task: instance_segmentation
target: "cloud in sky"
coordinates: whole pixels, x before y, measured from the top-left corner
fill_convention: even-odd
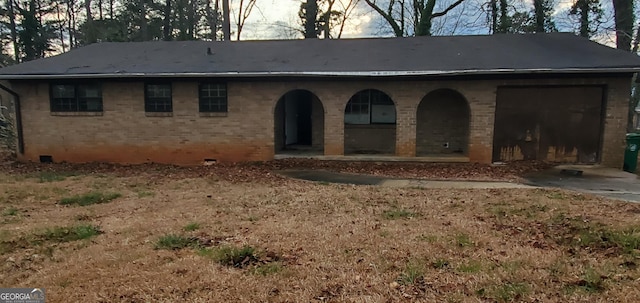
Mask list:
[[[289,39],[302,38],[302,26],[298,15],[302,0],[258,0],[256,5],[244,27],[241,39],[245,40],[266,39]],[[433,20],[433,34],[440,35],[489,34],[486,0],[467,0],[446,15]],[[361,0],[349,17],[344,27],[342,38],[352,38],[382,36],[393,36],[389,24]],[[574,0],[553,0],[554,7],[553,16],[559,31],[577,31],[577,20],[567,15]],[[613,14],[610,1],[602,1],[605,12],[604,23],[600,26],[601,31],[593,39],[599,42],[610,46],[613,41]],[[511,5],[519,11],[530,11],[533,7],[533,0],[511,0]],[[438,0],[435,12],[441,11],[456,0]],[[237,6],[240,0],[231,0],[233,6]],[[345,5],[350,0],[337,0]],[[378,0],[380,4],[385,0]],[[640,12],[640,7],[635,9]]]
[[[258,0],[255,8],[246,22],[241,39],[247,40],[252,39],[289,39],[302,37],[302,27],[299,15],[301,0]],[[366,5],[360,4],[355,7],[344,27],[342,37],[345,38],[351,38],[373,36],[374,34],[369,31],[373,18],[372,13]],[[347,5],[350,0],[338,0],[334,7],[341,8]],[[235,14],[239,0],[231,0],[234,11],[231,18],[237,18]]]

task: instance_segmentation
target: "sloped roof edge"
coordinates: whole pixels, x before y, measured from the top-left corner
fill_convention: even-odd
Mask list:
[[[23,63],[0,69],[0,79],[91,78],[134,77],[284,77],[289,76],[312,77],[383,77],[406,76],[443,76],[493,74],[570,73],[626,73],[640,71],[640,57],[631,53],[611,48],[569,33],[552,33],[548,34],[499,34],[495,35],[344,39],[338,40],[272,40],[228,42],[192,41],[109,42],[89,45],[55,56]]]

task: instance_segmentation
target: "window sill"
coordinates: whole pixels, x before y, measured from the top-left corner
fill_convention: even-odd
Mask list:
[[[145,112],[145,116],[148,117],[171,117],[173,116],[173,112]]]
[[[199,115],[201,117],[226,117],[228,116],[228,112],[200,112]]]
[[[101,111],[99,112],[50,112],[50,115],[53,116],[103,116],[103,112]]]

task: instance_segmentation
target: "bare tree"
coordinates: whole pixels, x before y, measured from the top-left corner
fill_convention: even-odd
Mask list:
[[[444,16],[466,0],[457,0],[449,5],[440,12],[434,12],[437,0],[429,0],[425,1],[415,0],[409,4],[409,10],[413,13],[414,21],[414,34],[417,36],[427,36],[432,34],[431,28],[433,19]],[[395,36],[400,37],[406,35],[405,24],[405,0],[389,0],[386,10],[376,3],[376,0],[365,0],[366,3],[375,11],[384,18],[384,19],[392,28]],[[399,12],[400,17],[396,17]]]
[[[256,0],[247,0],[245,3],[245,0],[240,0],[239,5],[236,22],[237,30],[237,34],[236,39],[239,41],[241,36],[242,30],[246,21],[249,17],[252,11],[256,4]]]
[[[342,2],[344,1],[339,1],[339,5],[340,4],[342,8],[341,19],[339,23],[339,29],[337,34],[336,35],[337,38],[340,39],[344,31],[346,23],[350,18],[360,0],[349,0],[346,5]]]

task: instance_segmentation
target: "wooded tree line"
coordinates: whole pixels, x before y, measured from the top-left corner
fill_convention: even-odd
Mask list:
[[[259,0],[1,0],[0,5],[0,37],[4,45],[0,63],[4,65],[41,58],[53,53],[65,52],[73,48],[97,42],[110,41],[187,40],[240,40],[247,20],[258,8]],[[557,30],[554,18],[554,0],[416,0],[415,0],[299,0],[299,22],[290,26],[303,38],[341,38],[348,20],[357,12],[368,11],[379,17],[395,36],[413,36],[432,35],[434,22],[447,16],[460,18],[455,9],[473,1],[485,16],[488,33],[514,33],[549,32]],[[605,1],[613,1],[607,5],[613,9],[618,48],[628,50],[637,49],[637,29],[634,11],[634,0],[561,0],[573,2],[568,13],[578,27],[577,33],[589,38],[598,31],[603,22]],[[528,6],[516,5],[523,1],[531,1]]]

